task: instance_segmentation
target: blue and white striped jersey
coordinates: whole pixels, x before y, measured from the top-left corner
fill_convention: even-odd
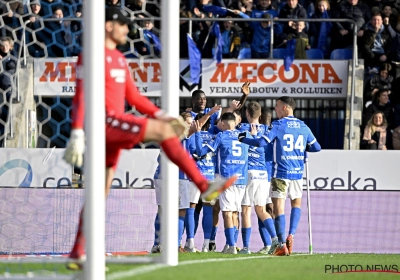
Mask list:
[[[206,146],[202,148],[201,136],[199,133],[195,133],[197,154],[203,155],[212,150],[216,154],[219,165],[217,168],[217,173],[226,178],[228,178],[237,174],[238,178],[234,185],[247,185],[248,148],[249,146],[238,141],[238,134],[241,132],[237,130],[227,130],[219,133],[211,147]]]
[[[196,163],[202,175],[208,180],[214,181],[215,177],[215,163],[216,158],[213,152],[209,152],[204,156],[198,156],[196,153],[196,138],[193,134],[188,141],[188,151],[192,156]],[[201,131],[200,134],[202,141],[202,147],[207,145],[211,147],[214,140],[215,136],[207,131]]]
[[[261,147],[249,146],[248,157],[248,170],[261,170],[265,171],[266,169],[265,154],[265,147]],[[251,129],[251,125],[248,123],[240,123],[237,127],[237,128],[240,132],[244,132],[245,131],[250,133]],[[266,129],[265,125],[259,124],[257,126],[257,135],[254,137],[258,138],[264,135]]]
[[[298,180],[302,178],[304,167],[304,156],[307,144],[312,145],[316,140],[316,139],[307,125],[303,121],[291,116],[277,120],[273,122],[271,130],[262,136],[269,142],[273,144],[273,172],[272,177],[282,179]]]

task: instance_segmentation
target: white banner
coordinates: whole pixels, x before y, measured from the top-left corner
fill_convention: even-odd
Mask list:
[[[310,157],[309,162],[310,169],[311,185],[313,189],[334,190],[395,190],[400,191],[399,181],[397,175],[399,168],[398,164],[400,156],[400,151],[352,151],[324,150],[318,153],[309,153]]]
[[[64,149],[28,149],[2,148],[0,151],[0,187],[45,187],[49,188],[58,187],[70,187],[72,186],[71,182],[72,170],[71,166],[62,159],[64,153]]]
[[[115,174],[112,184],[112,188],[154,188],[154,180],[153,180],[155,171],[158,165],[157,158],[159,154],[159,149],[134,149],[130,150],[123,150],[120,157]]]
[[[333,190],[395,190],[400,191],[397,175],[398,169],[398,160],[400,156],[400,151],[362,151],[324,150],[318,153],[309,153],[310,179],[312,189]],[[71,187],[72,168],[62,158],[65,149],[22,149],[2,148],[0,152],[0,187]],[[159,149],[133,149],[122,151],[113,182],[113,188],[154,188],[153,176],[158,164],[157,160]]]
[[[214,60],[204,59],[202,63],[202,71],[200,85],[192,86],[190,82],[190,69],[188,60],[180,60],[180,89],[179,93],[181,97],[190,97],[193,89],[202,88],[208,96],[221,97],[230,97],[241,96],[241,85],[248,80],[251,84],[251,96],[256,97],[268,97],[272,98],[283,95],[287,95],[295,97],[330,98],[345,98],[347,94],[348,70],[348,60],[295,60],[289,72],[285,72],[282,59],[264,60],[235,60],[225,59],[218,66]],[[48,58],[48,59],[34,59],[34,94],[44,96],[71,96],[75,95],[76,67],[76,58]],[[162,92],[161,75],[161,59],[148,60],[140,64],[139,60],[129,59],[128,64],[137,86],[144,95],[151,97],[161,96]]]

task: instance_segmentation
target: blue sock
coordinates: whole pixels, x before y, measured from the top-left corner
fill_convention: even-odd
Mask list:
[[[187,238],[187,239],[192,238],[194,238],[194,227],[195,229],[194,220],[194,212],[195,208],[187,208],[186,210],[185,223]]]
[[[184,228],[185,218],[184,216],[179,216],[178,225],[178,248],[181,244],[181,241],[183,233]]]
[[[294,235],[296,231],[300,218],[301,214],[301,209],[296,207],[291,209],[290,221],[289,234],[290,234]]]
[[[154,235],[154,244],[155,246],[160,244],[159,236],[160,230],[160,224],[158,212],[155,218],[154,225],[155,232]]]
[[[251,231],[251,227],[249,228],[242,228],[242,233],[243,247],[249,248],[247,247],[249,247]]]
[[[278,240],[280,243],[284,243],[285,241],[284,235],[285,229],[285,215],[283,214],[276,217],[275,218],[275,226],[278,239]]]
[[[204,239],[211,239],[212,232],[213,226],[213,207],[211,206],[203,206],[203,221],[202,223],[204,235]],[[214,241],[215,239],[215,233],[214,235]]]
[[[238,239],[239,229],[236,228],[236,226],[232,227],[234,228],[234,241],[236,245]]]
[[[277,237],[276,229],[274,224],[274,220],[271,218],[269,218],[263,221],[264,225],[268,232],[271,238],[273,238]]]
[[[194,214],[194,235],[196,234],[199,222],[199,219],[200,213],[195,211]],[[204,213],[203,214],[204,216]]]
[[[258,220],[258,227],[260,235],[264,245],[264,247],[267,246],[271,245],[271,239],[265,226],[264,227],[264,223],[259,219]]]
[[[229,228],[225,229],[226,243],[230,246],[234,246],[234,228]]]
[[[215,243],[215,240],[218,228],[217,226],[213,226],[212,229],[211,234],[210,241],[214,241]]]

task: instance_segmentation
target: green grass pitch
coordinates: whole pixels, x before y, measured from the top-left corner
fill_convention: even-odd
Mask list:
[[[192,280],[250,279],[332,279],[336,280],[351,279],[400,279],[400,255],[378,254],[294,254],[288,257],[278,257],[255,254],[247,255],[227,255],[219,253],[187,253],[179,255],[179,265],[175,267],[166,267],[158,265],[108,264],[107,279],[163,279],[179,280],[188,279]],[[5,271],[14,274],[20,274],[32,271],[36,275],[48,275],[54,272],[59,275],[74,274],[64,268],[63,264],[34,264],[26,263],[13,265],[2,262],[0,266],[0,277]],[[347,272],[348,273],[335,273],[340,271]]]

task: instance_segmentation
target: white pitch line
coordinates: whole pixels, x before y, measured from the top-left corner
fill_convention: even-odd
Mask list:
[[[128,277],[138,276],[143,274],[148,273],[164,268],[169,267],[169,266],[162,264],[152,265],[143,267],[135,268],[130,270],[109,274],[107,277],[108,280],[116,280]],[[235,261],[252,259],[269,258],[274,258],[277,256],[255,256],[251,257],[247,257],[229,258],[216,258],[212,259],[198,260],[184,261],[179,263],[178,266],[181,266],[194,264],[214,262],[218,262]],[[290,257],[309,255],[310,254],[297,254],[295,255],[291,255]]]

